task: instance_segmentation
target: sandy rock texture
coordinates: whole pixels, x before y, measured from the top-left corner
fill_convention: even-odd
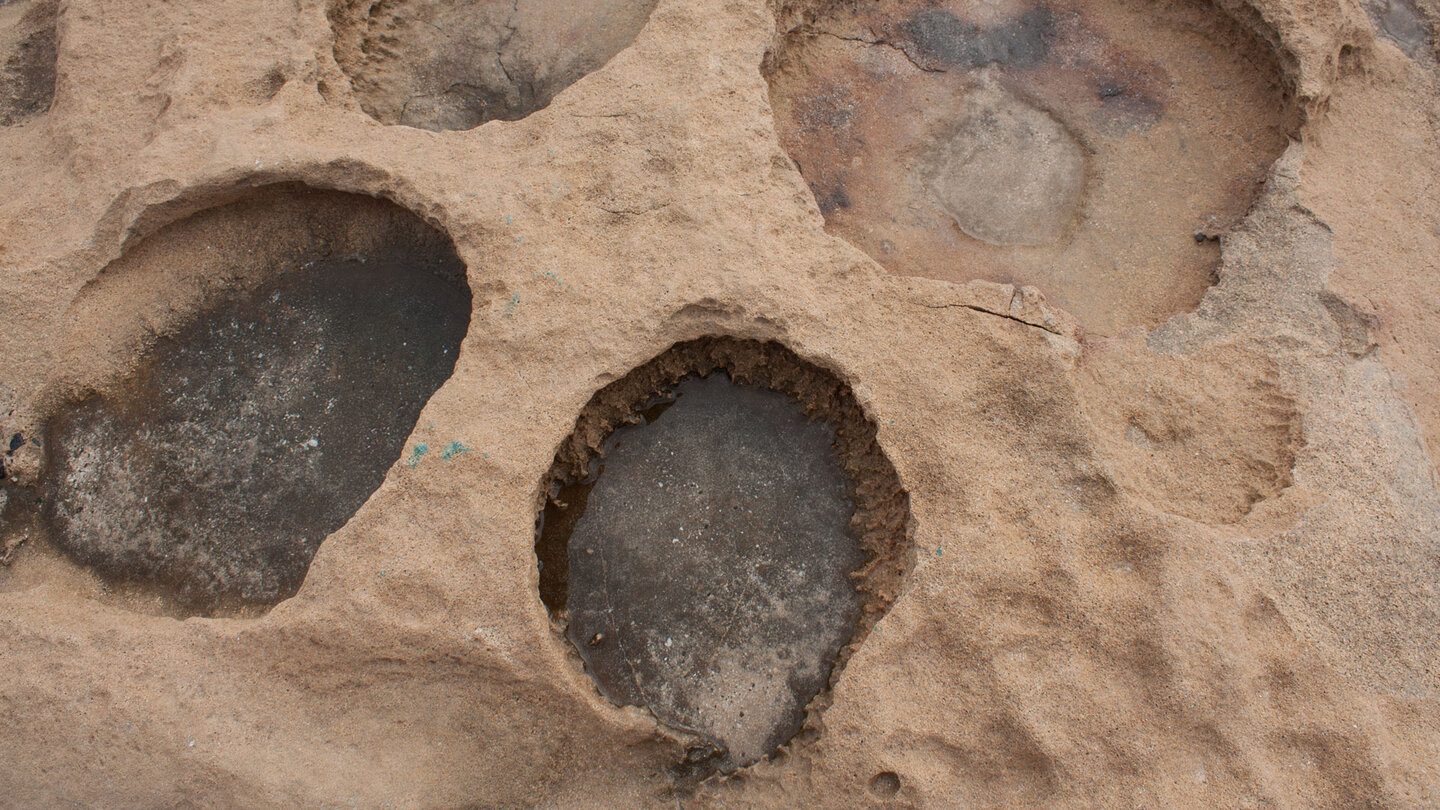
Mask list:
[[[613,57],[582,44],[541,64],[569,82],[518,119],[477,111],[507,54],[491,8],[475,39],[485,57],[449,85],[416,68],[405,43],[380,37],[395,57],[363,59],[362,3],[11,1],[0,4],[0,804],[21,807],[1426,807],[1440,805],[1440,124],[1433,0],[1106,0],[1076,42],[1136,68],[1156,89],[1181,91],[1191,75],[1146,51],[1145,18],[1201,61],[1214,30],[1240,31],[1264,58],[1223,62],[1243,72],[1246,105],[1272,104],[1246,148],[1236,147],[1237,177],[1263,152],[1259,178],[1189,246],[1214,265],[1203,276],[1139,262],[1135,290],[1106,265],[1091,287],[1060,263],[1086,227],[1082,264],[1128,233],[1122,190],[1156,188],[1157,208],[1134,211],[1137,253],[1164,257],[1163,234],[1194,234],[1160,214],[1207,209],[1200,197],[1175,190],[1197,168],[1154,159],[1214,136],[1196,105],[1125,108],[1155,118],[1156,143],[1091,141],[1077,115],[1098,102],[1059,80],[1030,93],[987,63],[954,92],[980,92],[952,110],[1005,105],[997,150],[1051,150],[1068,132],[1082,159],[1079,199],[1003,247],[965,233],[944,196],[914,185],[911,214],[953,229],[948,252],[985,258],[985,267],[900,272],[864,236],[828,220],[787,123],[785,52],[804,37],[859,36],[821,46],[889,51],[869,77],[940,69],[875,41],[895,35],[879,23],[855,34],[833,22],[881,12],[886,3],[660,0]],[[891,602],[848,652],[808,721],[774,756],[731,774],[699,779],[685,761],[686,736],[603,698],[540,598],[535,521],[559,450],[596,393],[677,343],[715,336],[781,344],[849,387],[908,498],[908,566]],[[37,502],[54,470],[38,437],[88,396],[120,389],[220,291],[260,290],[306,233],[337,260],[361,250],[378,230],[369,211],[405,210],[454,242],[474,309],[452,374],[427,403],[378,487],[320,546],[295,596],[265,608],[192,615],[162,591],[109,577],[58,550]],[[296,183],[354,207],[354,217],[288,216],[273,240],[213,212],[250,205]],[[935,3],[974,28],[947,28],[956,38],[1009,25],[1034,5]],[[374,2],[389,32],[432,19],[419,2]],[[422,126],[404,126],[403,96],[441,97]],[[965,216],[989,217],[962,184],[945,185]],[[885,86],[855,95],[856,121],[876,114]],[[951,139],[988,131],[964,121],[935,131]],[[963,161],[964,143],[925,153]]]

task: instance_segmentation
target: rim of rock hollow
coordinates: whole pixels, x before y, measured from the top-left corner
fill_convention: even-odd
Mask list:
[[[902,592],[915,563],[909,497],[877,437],[877,428],[842,376],[807,360],[779,342],[711,334],[676,343],[595,392],[580,413],[571,432],[562,440],[536,494],[535,551],[540,570],[539,595],[567,653],[580,665],[580,655],[567,640],[568,532],[561,542],[546,539],[542,531],[545,512],[561,486],[587,478],[608,436],[618,428],[642,421],[639,408],[689,375],[726,371],[736,384],[778,391],[797,403],[808,417],[825,421],[835,429],[834,459],[845,477],[846,494],[855,508],[850,524],[867,559],[852,575],[861,600],[861,611],[850,637],[836,655],[828,682],[807,705],[802,729],[759,762],[772,760],[819,738],[819,720],[848,661]],[[705,779],[716,771],[686,760],[674,768],[683,781]],[[678,735],[686,734],[656,719],[657,724]]]

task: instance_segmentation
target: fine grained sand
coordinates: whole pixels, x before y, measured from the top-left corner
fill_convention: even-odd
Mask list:
[[[428,403],[405,447],[463,442],[475,452],[397,463],[353,519],[324,541],[298,594],[261,615],[176,620],[151,596],[112,587],[48,551],[23,502],[46,472],[33,444],[4,454],[6,519],[0,590],[0,800],[13,807],[1006,806],[1426,807],[1440,803],[1440,491],[1432,456],[1440,450],[1440,223],[1435,52],[1375,34],[1365,8],[1326,0],[1224,0],[1223,7],[1270,47],[1302,119],[1247,214],[1220,234],[1218,279],[1193,309],[1149,325],[1094,333],[1031,287],[893,276],[841,235],[829,235],[814,194],[780,142],[762,61],[815,7],[775,7],[753,0],[661,0],[634,43],[526,118],[441,133],[380,123],[364,112],[336,58],[328,7],[319,2],[143,3],[70,0],[59,5],[51,107],[0,129],[0,434],[34,436],[70,401],[128,377],[150,336],[175,333],[208,281],[142,261],[147,235],[275,181],[389,198],[449,234],[466,266],[475,309],[453,376]],[[538,594],[534,530],[546,472],[592,394],[678,342],[713,335],[779,342],[850,385],[908,494],[915,563],[891,608],[848,660],[815,732],[736,777],[691,785],[673,776],[683,745],[646,714],[604,700],[550,620]],[[196,248],[237,255],[265,245],[222,227],[196,233]],[[1435,19],[1429,0],[1404,19]]]

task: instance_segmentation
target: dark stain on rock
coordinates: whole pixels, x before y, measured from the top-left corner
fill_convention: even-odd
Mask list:
[[[39,0],[30,5],[17,22],[16,43],[0,67],[0,125],[8,126],[18,124],[49,109],[55,90],[57,49],[56,28],[58,5],[57,0]]]
[[[618,704],[643,706],[685,740],[683,758],[671,769],[682,783],[742,767],[771,755],[800,732],[818,710],[816,698],[828,687],[855,645],[886,611],[914,557],[906,537],[908,500],[874,439],[874,429],[843,384],[778,345],[709,337],[678,346],[597,393],[557,455],[537,529],[541,597],[605,695]]]
[[[296,592],[321,541],[344,524],[381,483],[431,394],[450,376],[469,321],[470,297],[458,256],[447,246],[398,246],[379,255],[327,260],[284,272],[254,292],[231,294],[172,335],[158,340],[132,379],[63,411],[47,428],[48,467],[46,519],[61,550],[109,579],[158,585],[187,612],[208,613],[220,606],[273,603]]]
[[[827,215],[841,209],[849,207],[853,204],[844,188],[839,185],[825,190],[811,188],[822,214]]]
[[[1025,68],[1040,64],[1048,55],[1054,31],[1054,16],[1046,6],[1036,6],[1012,22],[989,28],[983,28],[960,19],[945,9],[935,8],[923,10],[899,24],[905,50],[918,64],[931,69],[953,68],[975,68],[994,63],[1016,68]]]
[[[808,97],[797,106],[796,119],[803,131],[812,132],[841,129],[849,125],[853,118],[859,102],[848,90],[841,88],[832,88]]]
[[[682,381],[668,410],[653,422],[621,428],[606,441],[599,473],[569,540],[569,637],[606,695],[617,703],[649,707],[665,723],[712,738],[732,767],[748,764],[770,753],[800,729],[807,704],[826,685],[835,656],[851,636],[861,601],[850,575],[865,559],[849,523],[853,511],[842,472],[832,457],[833,427],[810,419],[782,393],[734,385],[723,372]]]

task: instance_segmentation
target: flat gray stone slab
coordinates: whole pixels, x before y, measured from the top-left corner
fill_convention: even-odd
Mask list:
[[[809,420],[794,402],[774,391],[738,386],[719,371],[706,378],[689,378],[674,388],[675,401],[650,423],[618,428],[606,442],[601,470],[569,542],[569,635],[605,694],[618,703],[648,707],[663,723],[708,737],[721,752],[717,763],[724,769],[738,768],[769,755],[802,727],[806,705],[826,686],[838,651],[852,637],[861,605],[851,574],[866,558],[849,526],[852,510],[844,477],[832,457],[833,430],[827,423]]]

